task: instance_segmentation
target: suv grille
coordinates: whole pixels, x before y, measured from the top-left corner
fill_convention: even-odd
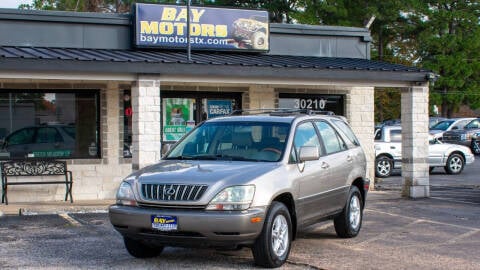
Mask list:
[[[172,184],[142,184],[141,189],[141,193],[143,198],[147,200],[164,201],[198,201],[207,189],[207,185],[194,185]]]
[[[459,141],[460,139],[460,135],[452,134],[444,134],[443,137],[443,141]]]

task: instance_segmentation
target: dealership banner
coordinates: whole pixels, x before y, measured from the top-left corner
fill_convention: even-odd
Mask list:
[[[217,8],[190,6],[190,43],[192,49],[215,50],[265,51],[269,51],[269,28],[267,11],[234,9]],[[176,49],[187,48],[187,6],[143,4],[136,3],[135,8],[135,43],[136,47],[153,48],[171,48]]]

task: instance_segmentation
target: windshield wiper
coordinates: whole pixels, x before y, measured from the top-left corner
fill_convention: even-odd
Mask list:
[[[194,156],[188,155],[179,155],[181,156],[170,157],[164,158],[167,160],[205,160],[215,160],[219,159],[219,156],[213,155],[198,155]]]
[[[261,160],[258,159],[246,158],[247,157],[239,156],[223,155],[219,155],[221,159],[224,159],[234,161],[253,161],[257,162]]]

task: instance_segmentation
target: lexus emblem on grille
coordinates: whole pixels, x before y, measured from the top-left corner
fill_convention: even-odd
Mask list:
[[[169,196],[173,196],[175,193],[175,189],[173,187],[169,187],[171,188],[165,190],[164,193],[165,195]]]

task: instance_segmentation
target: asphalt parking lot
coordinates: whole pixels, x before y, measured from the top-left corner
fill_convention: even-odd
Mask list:
[[[474,165],[466,168],[462,174],[457,176],[447,175],[437,168],[431,176],[432,198],[413,200],[400,197],[401,177],[397,175],[383,180],[378,186],[378,190],[370,193],[364,215],[363,227],[359,237],[352,239],[337,239],[331,222],[321,223],[304,232],[293,244],[289,260],[281,269],[480,269],[478,250],[480,246],[480,186],[478,177],[480,170],[480,158]],[[64,213],[60,215],[0,216],[0,269],[169,269],[251,269],[255,268],[250,250],[246,248],[236,251],[222,251],[207,249],[168,248],[158,257],[150,259],[136,259],[130,256],[124,248],[120,235],[113,230],[106,213]]]

